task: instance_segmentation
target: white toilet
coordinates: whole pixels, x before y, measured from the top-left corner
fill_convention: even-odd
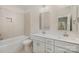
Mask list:
[[[26,41],[25,39],[23,43],[24,45],[24,52],[27,53],[32,53],[32,40],[28,39]]]

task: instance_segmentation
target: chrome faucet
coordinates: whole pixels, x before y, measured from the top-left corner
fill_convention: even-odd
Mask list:
[[[46,32],[44,31],[42,31],[42,34],[46,34]]]
[[[68,37],[69,36],[67,32],[65,32],[63,36],[66,37]]]

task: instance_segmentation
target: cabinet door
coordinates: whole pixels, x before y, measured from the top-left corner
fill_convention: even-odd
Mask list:
[[[54,46],[52,45],[46,44],[46,53],[53,53],[54,51]]]
[[[45,43],[38,40],[33,40],[33,52],[36,53],[45,53]]]
[[[62,41],[56,41],[55,39],[55,46],[58,46],[69,50],[79,52],[79,45],[75,44]]]
[[[55,53],[65,53],[65,50],[58,47],[55,47]]]
[[[72,51],[61,48],[55,46],[55,53],[75,53],[73,52]]]
[[[54,40],[52,39],[46,39],[46,44],[53,45],[54,44]]]
[[[46,53],[53,53],[54,51],[54,40],[50,39],[46,39]]]

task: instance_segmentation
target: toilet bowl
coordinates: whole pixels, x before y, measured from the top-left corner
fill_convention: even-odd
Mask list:
[[[26,41],[25,39],[23,43],[24,45],[24,52],[28,53],[32,53],[32,40],[28,39]]]

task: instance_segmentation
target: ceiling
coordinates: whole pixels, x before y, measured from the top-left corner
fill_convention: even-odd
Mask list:
[[[43,6],[41,5],[16,5],[16,7],[26,10],[30,9],[41,8]]]
[[[29,10],[30,8],[30,10],[37,9],[35,10],[46,7],[50,7],[54,8],[52,7],[60,8],[64,8],[70,6],[68,5],[9,5],[7,6],[15,7],[25,10]],[[4,5],[6,6],[8,5]]]
[[[17,7],[25,10],[30,9],[38,8],[42,8],[44,5],[16,5]],[[56,6],[58,8],[64,8],[72,5],[49,5],[49,6],[53,7],[51,6]],[[45,5],[45,6],[46,6],[47,5]]]

